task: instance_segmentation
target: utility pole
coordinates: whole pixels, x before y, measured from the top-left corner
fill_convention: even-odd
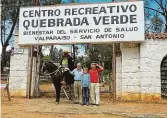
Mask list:
[[[116,60],[115,47],[115,43],[113,43],[112,46],[112,78],[113,88],[112,93],[113,91],[113,102],[117,101],[116,100]]]
[[[115,43],[113,43],[112,46],[112,81],[113,85],[112,83],[113,87],[113,91],[112,89],[113,95],[113,102],[117,101],[116,100],[116,56],[115,51],[116,53],[115,48]],[[114,0],[111,1],[114,2]]]
[[[73,51],[73,58],[75,64],[75,45],[74,44],[72,45]],[[76,1],[72,0],[72,3],[76,3],[74,2]]]

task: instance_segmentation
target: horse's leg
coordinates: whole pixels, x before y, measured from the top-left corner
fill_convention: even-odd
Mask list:
[[[72,100],[72,85],[69,85],[69,99]]]
[[[60,85],[56,84],[60,82],[54,80],[53,78],[52,80],[55,90],[55,92],[56,102],[59,103],[59,99],[58,98],[60,94],[59,92],[60,90],[59,91],[59,86]]]
[[[53,86],[54,84],[55,92],[54,90],[55,95],[54,93],[55,97],[57,96],[57,92],[55,91],[57,91],[56,87],[57,89],[56,85],[57,87],[56,82],[55,80],[52,80]]]
[[[59,81],[59,83],[57,82],[59,84],[56,84],[56,102],[58,105],[60,101],[60,97],[61,85]]]

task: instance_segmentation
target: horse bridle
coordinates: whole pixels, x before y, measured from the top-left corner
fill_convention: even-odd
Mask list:
[[[60,66],[59,65],[58,69],[57,69],[54,71],[50,73],[47,74],[51,74],[49,75],[54,74],[53,76],[59,72],[62,73],[60,70],[60,68],[64,68],[64,70],[67,68]],[[42,71],[45,64],[44,62],[43,64],[42,69]]]
[[[55,74],[54,75],[58,73],[59,71],[61,73],[59,69],[62,67],[58,67],[58,69],[57,69],[51,73],[47,73],[51,75],[51,74]]]

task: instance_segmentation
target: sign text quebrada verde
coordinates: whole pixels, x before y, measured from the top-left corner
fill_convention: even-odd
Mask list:
[[[48,43],[57,44],[81,43],[98,43],[113,42],[113,41],[117,42],[122,41],[120,42],[133,41],[144,41],[144,15],[143,4],[142,0],[137,2],[128,2],[116,3],[94,4],[75,5],[63,6],[50,6],[21,8],[20,14],[19,27],[19,45],[42,44],[50,44]],[[137,34],[139,36],[136,38]]]

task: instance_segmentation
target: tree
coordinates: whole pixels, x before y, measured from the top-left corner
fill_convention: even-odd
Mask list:
[[[88,55],[89,59],[89,60],[94,61],[98,61],[111,60],[112,56],[112,49],[111,45],[104,44],[101,44],[97,45],[86,45],[85,49],[85,53]]]
[[[43,57],[43,61],[47,61],[47,62],[51,61],[50,56],[47,56],[47,55]]]
[[[1,71],[2,71],[4,66],[6,66],[7,62],[6,64],[5,57],[6,49],[10,42],[11,38],[13,35],[14,30],[16,25],[18,21],[19,14],[19,10],[21,6],[28,6],[32,5],[32,2],[25,0],[2,0],[2,7],[1,24],[2,24],[1,27],[2,32],[1,37],[2,52],[1,57],[2,57],[1,60]],[[10,23],[10,27],[6,27],[6,22]],[[8,31],[8,35],[7,33]]]
[[[1,35],[2,54],[1,55],[1,71],[3,71],[3,67],[6,66],[5,57],[6,49],[9,44],[10,44],[11,38],[13,35],[16,25],[18,24],[19,16],[20,7],[28,6],[32,6],[36,4],[45,5],[52,5],[58,3],[56,4],[60,4],[61,2],[61,0],[2,0],[2,6],[1,25],[2,23],[1,27],[2,31],[1,32],[5,35]],[[10,27],[6,27],[5,22],[6,22],[10,23]],[[9,33],[6,32],[8,31]]]
[[[156,32],[155,33],[167,32],[167,0],[145,0],[145,20],[146,32],[154,32],[152,33]]]
[[[51,46],[50,53],[50,55],[49,55],[52,61],[56,62],[57,63],[61,60],[58,60],[62,57],[59,57],[59,50],[55,47]],[[53,51],[52,49],[53,47]]]
[[[90,67],[90,64],[93,62],[98,62],[98,63],[103,65],[105,69],[109,69],[110,71],[111,67],[112,53],[112,45],[108,44],[110,45],[105,44],[101,44],[97,45],[93,44],[95,45],[85,45],[85,52],[88,57],[86,58],[85,62],[87,67]]]
[[[58,56],[58,61],[60,62],[63,56],[63,49],[61,49],[63,48],[59,49]]]

